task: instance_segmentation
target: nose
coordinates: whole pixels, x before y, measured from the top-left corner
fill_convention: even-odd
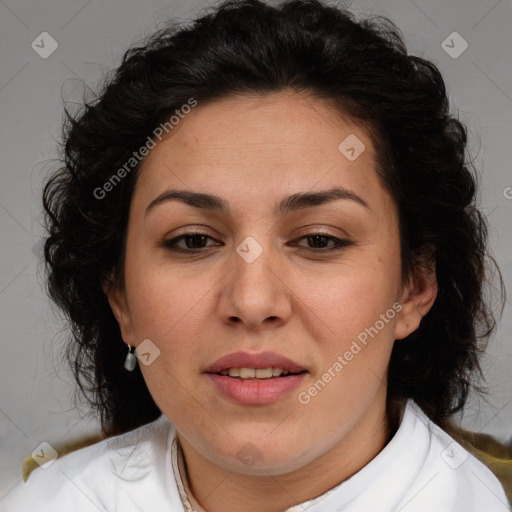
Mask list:
[[[283,266],[285,263],[268,244],[264,246],[262,237],[250,237],[240,244],[232,256],[232,268],[226,275],[219,302],[218,311],[222,321],[228,325],[242,324],[248,329],[253,330],[275,328],[286,324],[291,317],[293,306],[293,293],[286,281],[286,270]]]

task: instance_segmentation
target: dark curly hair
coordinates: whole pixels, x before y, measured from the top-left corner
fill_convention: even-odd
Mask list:
[[[105,294],[105,285],[123,286],[125,239],[129,208],[140,163],[110,187],[108,194],[97,193],[146,141],[154,139],[154,130],[193,97],[200,104],[236,94],[266,94],[288,89],[328,100],[340,112],[347,114],[369,130],[378,156],[378,176],[395,201],[399,214],[403,278],[410,276],[420,262],[435,265],[438,284],[438,297],[418,329],[404,340],[395,341],[388,372],[388,404],[411,396],[432,420],[441,425],[466,402],[470,388],[482,377],[478,359],[496,323],[484,292],[488,260],[497,265],[488,253],[486,221],[475,205],[477,174],[466,156],[467,130],[451,113],[442,76],[434,64],[422,58],[408,55],[399,29],[382,15],[356,21],[353,13],[312,0],[291,0],[275,8],[257,0],[228,0],[186,27],[171,23],[125,53],[120,66],[106,77],[100,94],[73,115],[65,108],[61,165],[46,181],[43,198],[48,234],[45,247],[49,294],[70,320],[72,336],[66,351],[80,389],[98,413],[106,436],[125,432],[156,419],[161,413],[151,397],[139,368],[130,374],[123,369],[126,348]]]

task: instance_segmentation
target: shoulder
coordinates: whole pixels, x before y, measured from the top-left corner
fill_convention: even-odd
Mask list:
[[[413,425],[411,442],[415,442],[415,438],[423,437],[427,442],[420,474],[407,494],[404,504],[408,503],[403,512],[410,510],[417,512],[425,510],[480,512],[505,512],[510,510],[504,490],[498,478],[482,463],[452,437],[429,419],[417,405],[410,401],[407,406],[405,420]]]
[[[57,512],[63,511],[116,510],[123,499],[123,494],[136,494],[141,488],[158,494],[160,486],[159,475],[165,471],[163,453],[167,453],[167,444],[174,431],[172,424],[163,415],[155,421],[124,434],[107,439],[65,455],[57,459],[45,468],[41,467],[33,471],[26,482],[21,482],[2,501],[2,512],[48,511]],[[130,496],[125,496],[125,503],[129,502]]]

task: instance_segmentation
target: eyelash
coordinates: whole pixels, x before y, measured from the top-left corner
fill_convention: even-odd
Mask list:
[[[318,232],[311,232],[295,240],[319,236],[335,241],[335,247],[317,249],[313,248],[302,247],[303,250],[310,251],[317,254],[323,254],[341,250],[348,246],[353,245],[353,243],[348,240],[339,239],[326,233]],[[187,254],[204,252],[205,247],[194,249],[184,249],[177,246],[178,242],[184,239],[195,236],[202,236],[214,240],[211,236],[206,233],[200,232],[188,232],[172,239],[167,240],[163,242],[163,246],[167,249],[174,252]]]

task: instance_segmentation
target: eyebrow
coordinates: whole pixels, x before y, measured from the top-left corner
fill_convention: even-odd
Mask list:
[[[332,202],[339,199],[351,200],[370,210],[372,210],[368,205],[360,196],[353,192],[340,187],[330,189],[316,192],[301,192],[293,194],[281,200],[275,207],[273,213],[276,216],[284,216],[296,211]],[[145,216],[158,205],[174,200],[180,201],[191,206],[202,209],[230,215],[231,210],[227,201],[219,196],[185,190],[167,190],[151,201],[146,209]]]

